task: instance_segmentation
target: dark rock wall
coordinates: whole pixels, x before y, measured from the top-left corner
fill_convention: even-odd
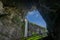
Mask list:
[[[60,11],[59,13],[60,7],[60,1],[56,0],[52,1],[54,0],[44,0],[46,1],[40,0],[37,6],[37,8],[46,22],[47,24],[47,28],[49,33],[48,34],[49,37],[48,40],[51,40],[49,39],[53,40],[57,40],[58,39],[59,40],[60,40],[60,39],[57,38],[60,38],[60,36],[57,37],[57,35],[60,35],[60,34],[57,33],[59,32],[58,29],[60,26],[59,23],[60,25],[59,21],[60,23],[59,19],[60,20],[59,16],[60,14],[59,15]],[[55,21],[58,20],[58,22]],[[58,24],[59,26],[57,26]],[[52,39],[52,38],[53,38],[54,39]],[[55,39],[55,38],[56,38],[56,39]]]
[[[5,7],[3,8],[3,6],[0,5],[1,7],[0,8],[1,9],[1,12],[0,12],[0,40],[21,40],[22,37],[25,35],[23,33],[24,31],[23,31],[24,29],[23,28],[24,26],[22,26],[22,22],[21,22],[21,12],[17,8],[14,7],[14,8],[13,7]],[[2,8],[5,10],[2,10]],[[1,7],[2,7],[2,8]],[[6,15],[7,14],[7,15]],[[24,25],[24,24],[23,25]]]
[[[22,1],[24,0],[21,1],[23,5],[23,2],[25,6],[27,3],[28,6],[29,3],[32,4],[36,5],[36,6],[38,10],[39,11],[46,22],[47,24],[47,28],[49,32],[48,35],[50,39],[51,37],[55,40],[59,39],[57,40],[60,40],[59,37],[60,39],[60,36],[57,36],[60,35],[58,28],[60,27],[59,23],[60,25],[59,21],[60,23],[59,19],[60,21],[59,17],[60,13],[59,15],[60,11],[59,13],[60,7],[60,0],[32,0],[34,1],[30,0],[28,3],[28,0]],[[7,4],[8,6],[7,1],[5,0],[6,2],[3,2],[5,6]],[[20,0],[17,1],[15,0],[17,4],[17,2]],[[16,3],[15,7],[17,5]],[[28,8],[29,6],[26,7]],[[1,1],[2,1],[3,0],[1,0]],[[12,0],[10,0],[10,1],[11,1]],[[6,4],[5,5],[5,3],[6,3]],[[10,3],[9,2],[9,4],[10,4]],[[14,4],[15,4],[15,3],[14,2]],[[11,6],[12,6],[12,5],[11,4]],[[58,25],[58,26],[57,27],[57,25]],[[56,30],[55,31],[55,29],[56,29]],[[57,33],[58,31],[58,34]],[[54,38],[54,36],[55,36],[55,37]],[[55,39],[55,38],[56,38],[56,39]]]

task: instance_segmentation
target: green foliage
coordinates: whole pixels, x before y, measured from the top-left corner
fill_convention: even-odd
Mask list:
[[[43,36],[39,35],[34,35],[25,39],[28,40],[37,40],[43,38]]]

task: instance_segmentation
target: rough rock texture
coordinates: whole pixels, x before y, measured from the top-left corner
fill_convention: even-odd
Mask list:
[[[60,15],[60,0],[33,0],[33,1],[32,0],[0,0],[3,1],[3,2],[5,6],[13,6],[13,4],[16,4],[15,6],[18,5],[18,7],[20,7],[20,5],[18,5],[18,4],[22,3],[22,4],[24,4],[28,6],[27,8],[30,7],[31,4],[35,4],[38,10],[40,12],[43,18],[43,17],[47,24],[47,28],[49,32],[48,34],[48,37],[47,37],[48,39],[47,40],[53,40],[54,39],[54,40],[60,40],[60,31],[59,31],[60,29],[59,28],[60,28],[60,25],[59,25],[60,24],[60,18],[59,15]],[[53,39],[50,38],[53,38]],[[17,4],[17,3],[19,3]],[[8,3],[7,3],[8,2]],[[45,40],[45,39],[44,40]]]
[[[0,5],[1,14],[0,15],[0,40],[21,40],[21,39],[23,36],[23,32],[21,19],[21,15],[19,10],[15,8],[9,7],[4,7],[4,13],[2,9],[3,7],[4,6]],[[0,4],[1,4],[1,3],[0,2]],[[2,14],[3,13],[5,14]],[[5,15],[6,14],[8,15]]]
[[[3,14],[3,10],[4,12],[3,8],[3,4],[0,0],[0,15]]]

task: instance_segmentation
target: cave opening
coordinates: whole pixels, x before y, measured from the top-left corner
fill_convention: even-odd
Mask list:
[[[48,31],[46,25],[47,25],[45,21],[38,10],[36,9],[35,9],[31,11],[28,11],[26,17],[25,17],[28,23],[27,22],[28,27],[27,25],[28,29],[27,27],[28,33],[27,31],[27,36],[31,36],[33,38],[32,36],[37,35],[35,36],[40,35],[39,38],[41,36],[45,37],[49,35],[47,35]],[[26,27],[26,26],[25,25],[25,27]]]

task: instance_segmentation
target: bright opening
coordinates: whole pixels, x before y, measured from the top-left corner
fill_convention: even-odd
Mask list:
[[[39,12],[37,11],[39,10],[34,10],[30,12],[29,11],[26,17],[27,18],[29,22],[35,23],[35,24],[46,28],[46,23]]]
[[[35,40],[39,39],[40,39],[40,36],[42,39],[42,36],[45,37],[47,36],[47,32],[46,23],[37,9],[32,11],[31,12],[30,10],[26,16],[27,21],[28,19],[28,25],[27,23],[28,27],[28,35],[30,38],[28,39],[34,40],[36,39],[34,38],[38,38]],[[31,38],[32,38],[33,39],[31,39]]]

